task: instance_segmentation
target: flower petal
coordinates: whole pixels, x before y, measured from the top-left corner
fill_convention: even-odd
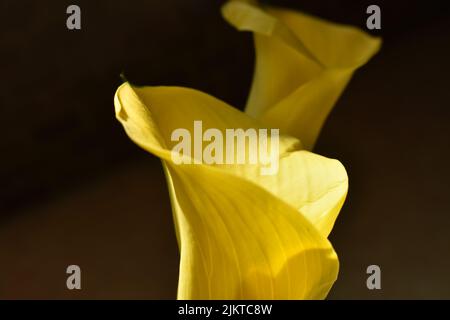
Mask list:
[[[261,125],[255,120],[212,97],[191,89],[167,87],[134,88],[127,83],[118,88],[115,98],[116,114],[132,141],[164,160],[170,190],[181,254],[179,290],[179,298],[248,298],[324,298],[337,276],[338,266],[337,258],[326,237],[329,223],[322,222],[321,214],[331,218],[339,210],[342,200],[342,186],[346,187],[346,173],[337,161],[320,157],[304,151],[294,150],[297,140],[287,138],[280,152],[280,176],[261,179],[256,166],[175,165],[171,157],[171,131],[177,128],[191,128],[193,120],[202,120],[206,128],[257,128]],[[336,194],[332,186],[341,183]]]
[[[246,112],[272,126],[277,127],[300,139],[306,149],[312,149],[322,126],[326,118],[356,69],[367,62],[379,49],[381,41],[364,33],[356,28],[329,22],[291,10],[268,7],[262,8],[245,1],[234,0],[225,4],[222,9],[223,15],[227,21],[240,30],[253,31],[255,40],[256,62],[254,78],[246,109]]]
[[[263,189],[245,180],[219,170],[214,167],[201,165],[196,167],[187,165],[178,166],[169,164],[169,169],[176,192],[176,198],[182,209],[182,215],[178,215],[181,247],[180,273],[178,299],[324,299],[338,275],[338,261],[335,253],[328,240],[317,232],[310,222],[293,208]]]
[[[170,137],[173,130],[179,128],[188,128],[192,133],[192,124],[194,120],[202,120],[204,128],[217,128],[225,135],[226,128],[257,128],[261,126],[256,120],[210,96],[192,89],[171,87],[154,87],[136,88],[124,83],[118,90],[116,96],[116,110],[117,116],[122,123],[131,139],[148,151],[172,163],[169,149],[173,147]],[[302,212],[325,238],[329,235],[347,194],[348,184],[346,171],[339,161],[299,150],[298,140],[281,135],[278,163],[279,169],[275,175],[260,175],[261,166],[248,164],[220,165],[215,166],[228,172],[253,182]],[[172,203],[174,211],[179,210],[176,203]]]
[[[245,130],[251,128],[255,129],[264,128],[259,121],[250,117],[242,112],[211,96],[193,89],[180,87],[133,87],[128,83],[124,83],[116,92],[115,99],[116,117],[123,123],[129,137],[143,148],[162,157],[170,156],[170,150],[178,143],[171,140],[171,135],[174,130],[184,128],[194,133],[193,125],[195,121],[202,121],[202,131],[212,128],[218,129],[225,136],[226,129],[233,128],[241,128]],[[280,140],[280,153],[298,146],[300,142],[296,139],[288,136],[282,136]]]
[[[275,175],[259,175],[255,168],[247,167],[243,168],[237,167],[238,174],[255,183],[300,211],[315,227],[323,236],[328,237],[334,225],[335,221],[344,202],[348,191],[348,179],[346,171],[343,165],[337,160],[327,158],[307,151],[302,150],[288,153],[281,157],[279,161],[279,172]]]

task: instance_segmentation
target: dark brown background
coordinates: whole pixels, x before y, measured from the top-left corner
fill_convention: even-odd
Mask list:
[[[219,8],[223,1],[204,0],[130,1],[31,1],[1,0],[0,5],[1,117],[0,156],[0,298],[174,298],[176,294],[178,257],[169,201],[162,169],[158,160],[133,145],[114,118],[113,95],[121,81],[119,75],[123,71],[128,79],[138,84],[190,86],[210,93],[238,107],[244,106],[252,75],[253,51],[250,34],[236,32],[221,19]],[[381,7],[384,45],[380,54],[358,72],[327,121],[315,151],[342,160],[351,178],[349,195],[331,237],[341,262],[340,276],[329,297],[334,299],[351,298],[450,298],[450,210],[449,127],[450,15],[448,1],[403,1],[373,1]],[[365,8],[373,2],[348,0],[326,1],[272,1],[267,2],[299,9],[339,22],[365,27]],[[82,31],[67,31],[65,8],[73,2],[82,8]],[[71,263],[82,267],[82,291],[67,291],[65,269]],[[366,266],[379,264],[382,271],[382,291],[369,291],[366,287]]]

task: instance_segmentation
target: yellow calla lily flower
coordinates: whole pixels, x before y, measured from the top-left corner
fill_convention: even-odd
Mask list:
[[[252,1],[234,0],[225,4],[222,9],[223,16],[231,24],[241,31],[253,31],[256,51],[256,62],[254,78],[246,109],[247,113],[274,127],[282,129],[301,140],[306,149],[312,149],[322,126],[333,106],[349,81],[355,70],[366,63],[381,47],[381,39],[371,36],[354,27],[329,22],[295,11],[267,6],[261,7],[254,5]]]
[[[308,97],[305,101],[294,85],[284,77],[289,76],[301,89],[303,83],[317,82],[307,88],[336,92],[334,77],[321,75],[328,61],[306,42],[293,40],[295,25],[282,25],[279,19],[246,2],[228,3],[224,8],[225,17],[240,28],[263,34],[263,50],[257,48],[258,59],[255,79],[246,114],[209,95],[192,89],[177,87],[134,87],[127,82],[119,87],[115,96],[116,117],[122,124],[129,137],[138,145],[161,159],[167,176],[180,252],[180,265],[178,299],[324,299],[337,277],[339,264],[336,254],[327,238],[346,196],[348,184],[346,171],[339,161],[317,155],[303,149],[304,145],[311,147],[331,106],[319,106],[320,102],[330,103],[330,99],[321,100],[307,89],[302,89]],[[260,164],[189,164],[175,162],[173,156],[173,132],[182,127],[193,133],[195,121],[201,121],[204,129],[214,129],[225,135],[228,128],[281,128],[277,158],[279,166],[276,175],[260,175]],[[288,75],[289,70],[281,70],[267,58],[282,55],[276,59],[284,60],[288,50],[294,51],[292,64],[311,64],[311,70],[304,73]],[[298,115],[299,126],[305,125],[302,114],[313,119],[310,133],[308,125],[300,131],[293,131],[289,125],[279,126],[281,119]],[[274,44],[270,37],[288,37],[301,45],[297,48],[282,42]],[[320,21],[320,27],[332,29],[337,27]],[[277,77],[263,79],[272,72],[281,72]],[[287,90],[283,85],[288,85],[293,90]],[[246,148],[247,156],[253,151]],[[309,80],[317,76],[320,80]]]
[[[277,299],[324,298],[337,276],[338,266],[336,254],[326,237],[329,227],[319,229],[318,225],[327,225],[329,220],[333,220],[343,201],[347,190],[347,177],[344,169],[338,161],[325,158],[296,148],[300,145],[295,138],[282,136],[280,140],[280,167],[277,175],[262,176],[254,165],[236,165],[174,164],[171,153],[174,143],[171,139],[171,132],[178,128],[191,128],[194,121],[202,119],[204,128],[215,128],[224,132],[227,128],[258,128],[262,125],[256,120],[221,101],[196,90],[173,87],[152,87],[136,88],[125,82],[117,91],[115,98],[116,114],[131,139],[141,147],[162,159],[166,169],[174,212],[181,255],[178,297],[182,299]]]

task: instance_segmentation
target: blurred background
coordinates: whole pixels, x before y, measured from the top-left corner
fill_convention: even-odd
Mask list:
[[[176,297],[179,258],[167,189],[160,161],[132,144],[114,117],[113,94],[121,82],[120,73],[136,84],[189,86],[209,93],[239,108],[243,108],[252,78],[254,54],[251,34],[234,31],[221,17],[219,8],[224,1],[203,0],[71,1],[32,1],[0,0],[1,117],[0,136],[0,298],[7,299],[102,299],[171,299]],[[355,25],[365,29],[367,5],[379,4],[382,14],[382,30],[375,33],[385,39],[382,51],[356,74],[324,126],[315,152],[341,160],[347,168],[350,180],[349,195],[331,236],[341,264],[340,275],[330,294],[329,299],[450,298],[450,157],[449,144],[450,3],[446,1],[366,1],[342,0],[292,1],[272,0],[267,3],[298,9],[333,21]],[[81,6],[82,30],[69,32],[66,27],[66,9],[71,3]],[[80,265],[82,272],[82,290],[69,291],[66,287],[66,267],[71,264]],[[371,263],[381,266],[382,290],[368,290],[366,269]]]

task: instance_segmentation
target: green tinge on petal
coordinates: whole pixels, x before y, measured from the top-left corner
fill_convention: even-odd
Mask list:
[[[179,298],[225,298],[259,298],[324,298],[337,276],[338,266],[337,258],[326,237],[345,197],[347,183],[345,171],[338,161],[325,158],[303,151],[293,149],[295,140],[287,138],[286,146],[280,149],[280,170],[276,176],[260,176],[256,166],[246,165],[175,165],[171,157],[171,131],[178,128],[191,128],[193,120],[202,120],[206,127],[217,128],[222,131],[228,128],[258,128],[261,124],[247,115],[206,94],[188,88],[158,87],[134,88],[126,83],[117,90],[115,98],[116,116],[134,142],[163,160],[168,178],[181,254],[179,292]]]
[[[243,1],[235,0],[225,4],[222,9],[224,18],[239,30],[252,31],[255,39],[256,61],[254,79],[245,112],[257,118],[261,118],[266,124],[279,128],[300,139],[306,149],[312,149],[322,126],[332,108],[347,84],[355,70],[367,62],[379,49],[381,40],[352,27],[329,22],[296,11],[269,7],[259,7]]]

